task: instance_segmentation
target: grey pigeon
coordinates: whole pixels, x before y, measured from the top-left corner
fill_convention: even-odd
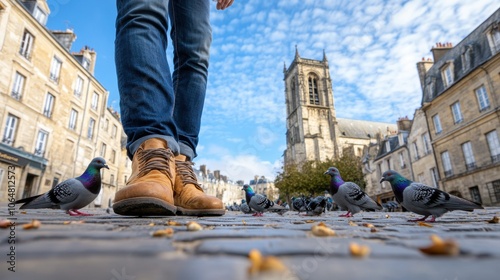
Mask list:
[[[292,201],[292,205],[295,210],[298,211],[299,214],[306,211],[306,207],[308,202],[306,198],[302,195],[301,197],[293,198]]]
[[[24,203],[19,209],[30,209],[49,208],[66,210],[66,213],[72,216],[88,216],[89,214],[78,211],[78,209],[85,207],[95,199],[101,190],[101,183],[100,168],[110,168],[106,165],[106,161],[102,157],[97,157],[92,160],[83,174],[78,177],[66,180],[58,184],[52,189],[46,193],[31,197],[22,199],[15,202],[16,204],[20,203]]]
[[[397,201],[406,209],[417,214],[424,215],[424,217],[420,219],[410,220],[408,221],[425,221],[426,217],[433,216],[429,222],[434,222],[436,218],[441,216],[447,212],[455,210],[472,211],[475,209],[483,209],[481,204],[457,197],[435,188],[430,187],[422,183],[414,182],[404,177],[395,171],[389,170],[383,173],[380,183],[386,181],[390,183]]]
[[[246,200],[249,206],[257,212],[252,215],[255,216],[262,216],[264,211],[269,211],[278,212],[280,215],[287,211],[285,207],[276,204],[263,195],[259,194],[256,194],[253,190],[249,185],[245,184],[243,187],[246,196]]]
[[[355,214],[363,210],[368,211],[382,210],[382,206],[374,201],[365,193],[361,189],[358,185],[352,182],[344,182],[342,178],[338,169],[334,167],[330,167],[324,174],[327,174],[331,176],[330,187],[330,192],[334,201],[340,206],[340,208],[349,211],[345,214],[339,216],[344,217],[351,217]]]
[[[240,210],[245,214],[250,214],[255,213],[252,208],[248,207],[250,206],[245,202],[242,202],[240,206]]]
[[[326,211],[327,204],[327,200],[326,197],[322,196],[318,196],[311,200],[306,206],[306,211],[307,209],[306,215],[309,216],[318,216],[322,214],[322,213]]]

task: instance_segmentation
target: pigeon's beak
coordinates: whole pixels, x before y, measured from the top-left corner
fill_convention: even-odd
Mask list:
[[[386,181],[385,177],[382,177],[380,181],[381,184],[383,182]]]
[[[109,169],[109,166],[108,165],[104,165],[105,168]]]
[[[328,171],[324,172],[324,175],[327,175],[328,173]]]

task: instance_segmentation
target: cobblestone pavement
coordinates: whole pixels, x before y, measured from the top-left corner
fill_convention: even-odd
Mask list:
[[[87,210],[95,215],[88,217],[71,217],[58,210],[27,210],[9,218],[7,205],[0,205],[0,219],[15,218],[15,229],[0,229],[1,279],[97,279],[118,280],[161,279],[433,279],[449,280],[468,279],[499,279],[500,269],[500,224],[488,223],[494,216],[500,216],[500,208],[488,208],[470,213],[459,211],[448,213],[430,227],[406,221],[417,216],[410,213],[361,213],[350,219],[338,217],[341,212],[329,212],[318,217],[306,217],[290,211],[281,216],[275,213],[267,213],[262,217],[255,217],[238,212],[229,212],[223,217],[177,217],[139,218],[119,216],[102,209]],[[249,274],[250,261],[248,255],[251,249],[257,249],[265,256],[269,255],[276,256],[286,267],[287,271]],[[431,256],[421,253],[419,248],[430,246],[432,233],[446,239],[453,239],[459,246],[459,256]],[[311,232],[311,227],[322,221],[336,232],[336,237],[316,237]],[[368,256],[361,258],[351,256],[348,245],[352,242],[368,245],[371,251]],[[152,232],[170,227],[175,231],[171,238],[152,237]],[[186,225],[190,221],[195,221],[204,227],[202,231],[188,231]],[[32,219],[40,220],[41,225],[38,229],[24,230],[23,224],[31,223]],[[364,222],[372,224],[376,230],[363,226]],[[180,225],[165,225],[170,221]],[[15,265],[15,273],[9,270]]]

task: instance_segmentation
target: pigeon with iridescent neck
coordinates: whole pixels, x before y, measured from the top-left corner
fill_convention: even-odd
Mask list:
[[[338,169],[334,167],[330,167],[324,174],[327,174],[331,176],[330,185],[330,192],[334,201],[344,210],[347,209],[347,213],[339,216],[344,217],[351,217],[355,214],[363,210],[368,211],[372,211],[381,210],[382,206],[374,201],[365,193],[361,189],[358,185],[352,182],[345,182],[342,178]]]
[[[256,194],[253,190],[249,185],[245,184],[242,190],[245,190],[246,200],[251,209],[255,210],[254,216],[262,216],[264,212],[268,211],[277,212],[279,215],[287,211],[285,207],[276,204],[263,195],[259,194]]]
[[[483,209],[483,207],[478,203],[454,196],[435,188],[430,187],[422,183],[414,182],[404,177],[395,171],[389,170],[383,173],[380,183],[385,181],[389,182],[395,195],[396,200],[404,207],[408,210],[417,214],[424,215],[424,217],[420,219],[410,220],[408,221],[425,221],[427,217],[432,216],[431,220],[428,222],[434,222],[436,218],[441,216],[447,212],[455,210],[460,210],[472,212],[475,209]]]
[[[100,157],[95,157],[90,163],[87,168],[81,176],[63,181],[46,193],[35,196],[22,199],[15,202],[16,203],[24,203],[19,209],[32,209],[49,208],[66,210],[66,213],[72,216],[88,216],[89,214],[77,210],[89,205],[98,195],[101,189],[101,180],[100,169],[105,168],[109,169],[104,159]]]

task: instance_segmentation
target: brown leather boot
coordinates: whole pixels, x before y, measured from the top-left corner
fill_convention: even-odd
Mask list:
[[[206,195],[198,183],[192,167],[193,163],[185,158],[187,157],[183,155],[179,155],[175,157],[176,169],[176,176],[174,188],[174,200],[177,207],[177,214],[180,215],[203,216],[220,216],[225,214],[225,210],[222,201],[215,197]]]
[[[121,215],[136,216],[168,216],[175,215],[176,211],[173,196],[173,185],[175,181],[175,165],[174,156],[167,144],[163,139],[152,138],[143,142],[135,153],[132,162],[132,174],[125,187],[116,193],[113,208],[114,212]]]

